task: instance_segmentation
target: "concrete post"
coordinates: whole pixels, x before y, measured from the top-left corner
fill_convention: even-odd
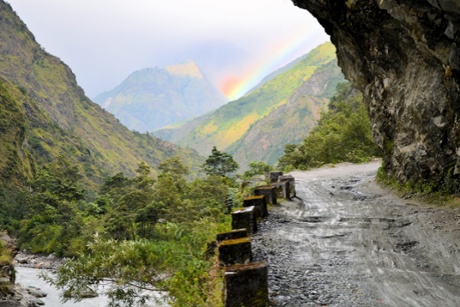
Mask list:
[[[283,174],[283,172],[269,172],[269,177],[270,183],[273,183],[278,181],[279,176],[282,176]]]
[[[219,254],[219,264],[222,266],[228,266],[238,264],[246,264],[251,262],[252,258],[251,239],[249,238],[240,238],[242,239],[225,240],[221,242],[218,246]]]
[[[268,216],[268,212],[267,205],[266,196],[262,195],[257,195],[259,196],[251,196],[244,198],[243,202],[243,206],[245,207],[254,206],[256,210],[256,214],[257,218],[261,217],[262,218]]]
[[[254,190],[254,194],[257,196],[258,195],[265,195],[267,198],[267,202],[271,204],[277,204],[277,198],[276,194],[275,187],[269,185],[267,186],[262,186],[258,187]]]
[[[225,240],[229,240],[236,239],[244,238],[248,236],[248,233],[246,228],[241,228],[243,229],[235,229],[228,232],[226,232],[220,233],[216,235],[216,241],[219,243]]]
[[[290,185],[290,196],[291,198],[296,196],[295,183],[295,178],[291,175],[284,175],[286,176],[281,176],[277,179],[282,182],[285,181],[289,181]]]
[[[247,229],[248,234],[256,233],[257,229],[257,224],[255,212],[255,208],[256,207],[252,206],[251,207],[247,207],[233,212],[232,215],[232,229],[239,229],[243,228]]]
[[[271,183],[271,186],[275,187],[277,197],[284,198],[290,200],[290,182],[288,181],[281,181],[283,182],[279,182]]]
[[[224,281],[224,307],[267,307],[269,303],[268,294],[268,269],[265,263],[258,262],[244,265],[236,265],[225,268]]]

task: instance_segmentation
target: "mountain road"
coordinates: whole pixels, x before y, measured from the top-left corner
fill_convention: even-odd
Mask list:
[[[291,172],[296,180],[297,198],[272,207],[268,218],[261,223],[259,232],[253,236],[254,257],[258,261],[267,261],[269,268],[269,286],[270,300],[273,306],[398,306],[460,306],[460,209],[439,208],[419,203],[411,199],[403,199],[377,185],[374,178],[381,161],[358,165],[345,164],[303,172]]]

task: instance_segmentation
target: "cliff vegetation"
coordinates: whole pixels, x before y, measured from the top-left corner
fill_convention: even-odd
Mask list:
[[[328,112],[323,113],[316,127],[314,127],[310,133],[299,145],[295,144],[290,144],[286,145],[284,155],[278,160],[278,166],[286,171],[296,169],[305,170],[327,164],[333,164],[341,162],[346,162],[359,163],[366,162],[380,155],[380,152],[374,142],[372,137],[371,126],[366,107],[363,101],[361,93],[351,87],[349,83],[342,83],[338,85],[336,94],[331,100],[328,106]]]

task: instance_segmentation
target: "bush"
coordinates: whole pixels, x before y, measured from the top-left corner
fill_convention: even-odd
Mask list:
[[[331,100],[328,113],[323,114],[317,125],[303,141],[300,145],[290,144],[286,145],[284,154],[279,160],[279,167],[286,171],[294,169],[305,170],[314,167],[318,167],[324,164],[344,162],[360,163],[365,162],[380,154],[372,138],[371,126],[367,111],[360,93],[352,89],[349,84],[343,83],[337,86],[337,93]]]

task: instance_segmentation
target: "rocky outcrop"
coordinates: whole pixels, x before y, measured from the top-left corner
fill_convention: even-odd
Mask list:
[[[364,93],[373,126],[374,137],[384,156],[384,166],[388,174],[401,182],[426,183],[438,188],[448,185],[452,188],[458,188],[458,184],[451,185],[457,180],[449,180],[460,175],[460,48],[460,2],[451,0],[346,0],[342,1],[328,0],[293,0],[294,4],[311,12],[323,26],[336,47],[339,64],[345,76]]]
[[[18,284],[16,284],[11,294],[5,295],[0,296],[0,307],[36,307],[41,306],[45,304],[40,298],[48,296],[47,294],[38,288],[32,287],[23,287]]]

